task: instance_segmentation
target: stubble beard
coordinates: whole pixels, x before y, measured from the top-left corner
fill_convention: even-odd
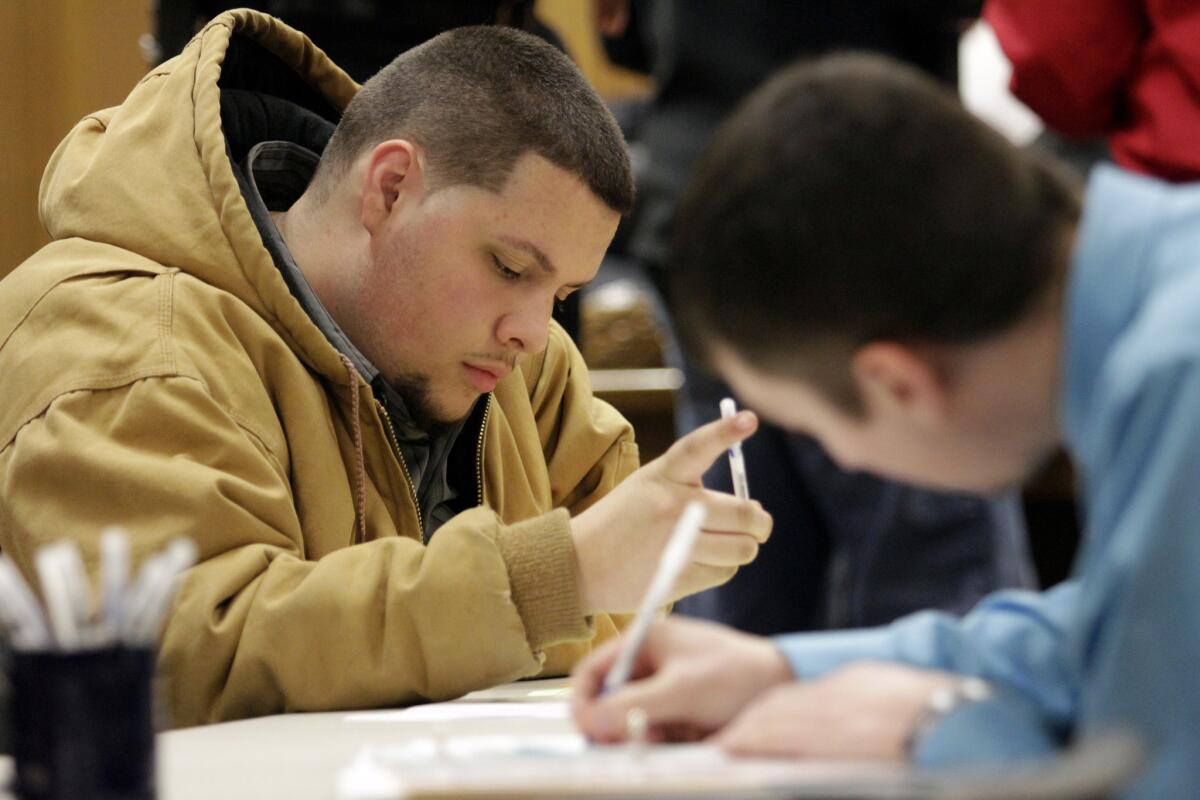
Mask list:
[[[413,423],[422,430],[432,435],[443,429],[456,424],[459,420],[446,419],[446,415],[438,406],[433,397],[428,376],[413,374],[396,374],[387,378],[392,388],[403,400]]]

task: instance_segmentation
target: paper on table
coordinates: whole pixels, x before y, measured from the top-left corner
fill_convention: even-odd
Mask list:
[[[645,748],[622,746],[590,746],[577,733],[548,736],[460,736],[426,737],[366,748],[340,773],[338,797],[344,800],[392,800],[396,798],[506,798],[524,796],[540,798],[637,796],[784,797],[780,787],[802,787],[819,791],[795,793],[823,798],[877,796],[904,798],[915,796],[902,790],[907,772],[902,766],[734,758],[709,745],[652,746]]]
[[[375,757],[397,766],[412,763],[428,764],[431,760],[440,758],[449,761],[475,761],[482,758],[535,758],[577,756],[585,752],[590,745],[582,735],[574,733],[555,734],[485,734],[433,736],[422,736],[389,744],[370,746],[370,750]]]
[[[456,720],[474,720],[503,718],[514,719],[568,720],[568,705],[564,702],[452,702],[415,706],[410,708],[350,713],[343,720],[347,722],[422,722]]]
[[[595,746],[569,741],[571,736],[519,736],[423,737],[395,745],[365,748],[339,776],[338,797],[342,800],[508,800],[562,800],[567,797],[590,800],[683,798],[737,800],[821,799],[927,800],[932,797],[983,800],[1074,800],[1111,795],[1141,770],[1147,752],[1138,737],[1118,731],[1090,736],[1049,761],[959,769],[913,770],[904,765],[732,757],[708,745]]]
[[[537,679],[508,684],[472,692],[455,702],[527,702],[533,700],[570,700],[571,689],[567,678],[555,678],[551,679]]]
[[[525,703],[529,700],[542,699],[568,700],[571,696],[570,680],[564,678],[540,678],[535,680],[523,680],[500,686],[494,686],[470,693],[465,697],[450,702],[459,703],[463,702],[474,703]]]
[[[408,790],[406,776],[414,766],[426,779],[439,783],[445,782],[452,773],[466,764],[487,763],[496,764],[498,759],[513,757],[522,759],[567,758],[579,755],[587,750],[588,742],[579,733],[559,734],[510,735],[500,734],[437,736],[422,736],[386,745],[373,745],[361,749],[350,764],[340,771],[337,782],[337,796],[342,800],[390,800],[403,797]]]

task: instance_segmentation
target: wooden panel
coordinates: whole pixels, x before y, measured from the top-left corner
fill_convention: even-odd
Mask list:
[[[119,103],[147,68],[138,50],[138,38],[151,29],[151,0],[3,0],[0,4],[0,51],[6,55],[0,74],[0,200],[0,277],[48,240],[37,217],[37,192],[43,168],[54,148],[75,123],[89,112]]]
[[[675,368],[651,369],[603,369],[590,371],[595,396],[610,403],[633,425],[643,464],[667,451],[675,439],[675,396],[683,382],[683,374]]]

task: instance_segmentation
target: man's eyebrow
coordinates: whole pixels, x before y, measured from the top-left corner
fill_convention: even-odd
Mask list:
[[[540,268],[551,277],[555,276],[558,272],[554,264],[541,248],[527,240],[502,234],[498,238],[507,245],[527,253],[532,256]],[[578,284],[568,284],[566,287],[574,290],[582,288],[592,281],[586,281]]]

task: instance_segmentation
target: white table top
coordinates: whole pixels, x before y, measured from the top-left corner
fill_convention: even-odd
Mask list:
[[[430,735],[431,725],[443,725],[457,733],[566,733],[574,730],[568,721],[552,719],[501,719],[457,720],[441,723],[396,719],[396,713],[382,712],[339,712],[280,715],[164,732],[157,737],[159,800],[212,800],[216,798],[253,798],[257,800],[322,800],[336,798],[336,776],[364,746],[397,741]],[[519,682],[471,694],[453,703],[520,700],[537,701],[565,699],[564,679]]]
[[[578,738],[560,703],[567,698],[564,679],[507,684],[447,703],[392,710],[280,715],[165,732],[157,736],[159,800],[212,800],[220,798],[266,800],[338,800],[338,777],[366,747],[375,751],[400,748],[419,742],[519,737],[528,740]],[[1048,763],[1044,769],[932,777],[902,769],[873,768],[863,764],[776,763],[757,765],[753,785],[762,776],[787,771],[787,791],[743,792],[737,796],[874,797],[948,796],[981,800],[1011,800],[1015,797],[1043,800],[1100,796],[1134,774],[1144,756],[1137,742],[1118,736],[1102,738]],[[480,781],[480,764],[473,753],[463,762],[471,767],[455,775],[470,774]],[[11,759],[0,757],[0,787],[11,774]],[[708,785],[707,765],[695,761],[700,786]],[[830,774],[841,791],[828,792]],[[512,703],[512,714],[495,703]],[[543,783],[542,798],[555,786]],[[844,792],[858,784],[857,795]],[[539,762],[538,774],[551,763]],[[12,799],[0,788],[1,800]],[[635,769],[646,765],[637,759]]]

